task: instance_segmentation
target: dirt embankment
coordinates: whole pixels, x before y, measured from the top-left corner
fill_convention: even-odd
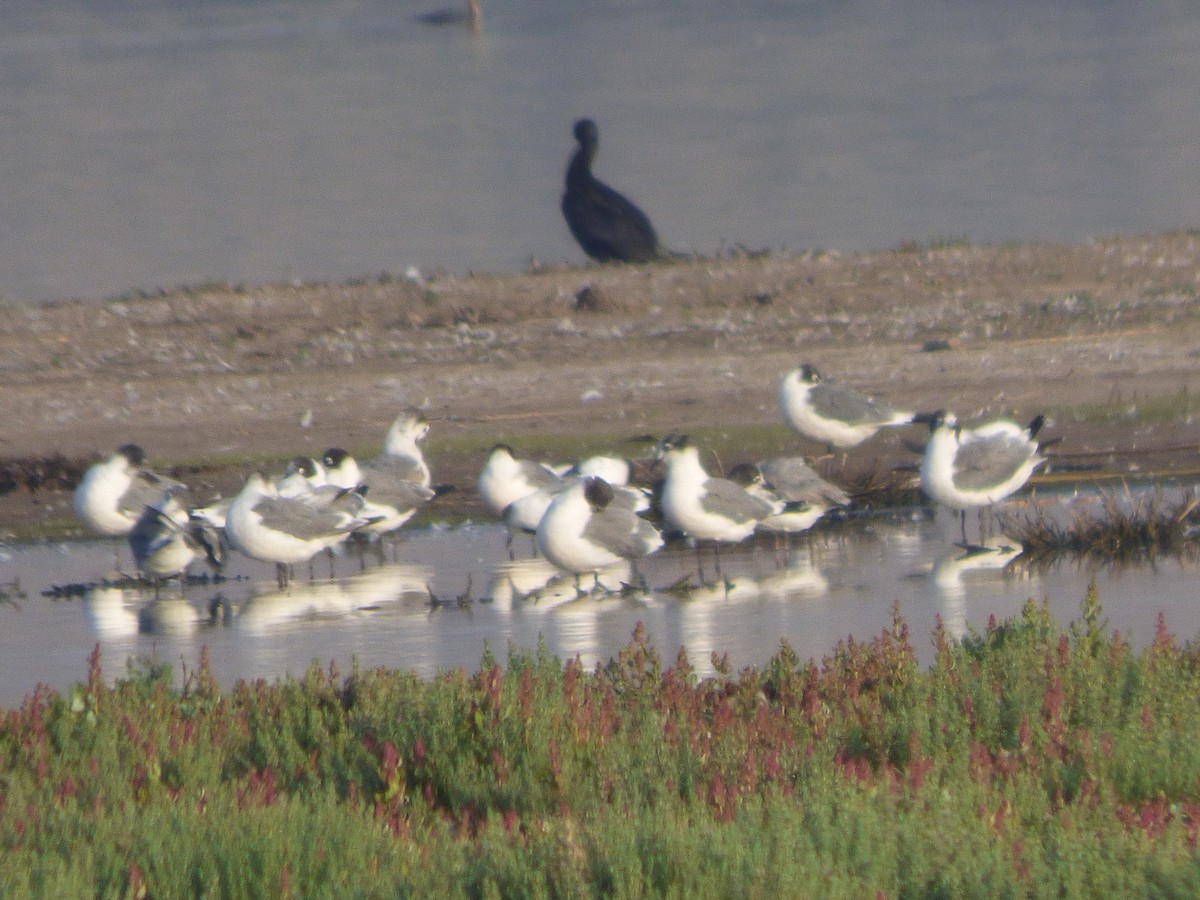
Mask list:
[[[707,438],[729,455],[816,449],[789,435],[779,415],[775,392],[781,374],[804,361],[904,408],[955,410],[960,418],[1049,411],[1061,461],[1107,473],[1188,470],[1198,465],[1195,387],[1200,365],[1200,234],[1105,239],[1077,246],[917,247],[873,254],[734,257],[655,265],[564,268],[507,276],[436,276],[423,283],[385,276],[337,285],[205,286],[118,299],[7,307],[0,328],[0,377],[4,414],[0,456],[16,487],[0,495],[0,531],[22,532],[39,523],[69,520],[70,474],[85,460],[131,440],[143,444],[154,463],[193,473],[199,491],[233,491],[249,467],[337,445],[366,454],[378,451],[387,425],[403,405],[424,405],[433,425],[427,448],[438,480],[463,485],[454,503],[471,512],[474,479],[488,447],[499,440],[555,455],[582,448],[612,451],[623,436],[681,430]],[[910,462],[922,435],[911,430],[872,440],[848,460],[849,467]],[[25,474],[36,460],[63,469],[57,484],[30,494]]]

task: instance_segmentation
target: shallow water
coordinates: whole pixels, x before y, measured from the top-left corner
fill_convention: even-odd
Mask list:
[[[668,589],[685,576],[695,580],[696,555],[684,546],[658,553],[640,567],[653,591],[628,597],[617,594],[577,599],[573,579],[552,580],[553,568],[536,559],[509,560],[502,527],[488,524],[410,529],[397,550],[399,561],[379,566],[369,554],[365,571],[355,557],[340,556],[330,579],[327,560],[318,558],[312,583],[305,572],[282,592],[275,585],[273,568],[233,554],[227,581],[219,585],[169,586],[156,601],[152,591],[100,587],[79,599],[53,600],[40,595],[50,586],[94,582],[113,570],[115,553],[129,565],[128,549],[118,542],[92,541],[0,547],[1,590],[13,597],[15,579],[25,595],[0,605],[0,705],[16,705],[40,681],[60,691],[86,677],[88,657],[98,642],[108,677],[122,675],[130,658],[154,656],[180,669],[195,667],[204,646],[220,683],[301,673],[312,663],[399,667],[427,676],[457,666],[474,672],[488,646],[503,660],[510,645],[534,650],[540,640],[560,658],[579,656],[587,667],[608,660],[627,644],[639,621],[667,664],[683,646],[699,672],[713,672],[712,652],[727,653],[734,668],[765,663],[785,638],[803,659],[820,659],[850,634],[863,641],[890,627],[897,605],[923,662],[932,659],[931,638],[938,616],[956,636],[1017,613],[1028,599],[1048,599],[1051,612],[1062,625],[1076,618],[1089,584],[1095,578],[1109,626],[1141,646],[1153,638],[1159,614],[1180,639],[1200,634],[1200,582],[1196,554],[1133,566],[1064,562],[1032,567],[999,552],[965,558],[953,545],[958,520],[915,510],[856,521],[779,555],[768,541],[724,551],[721,564],[730,583],[679,594]],[[1099,508],[1093,494],[1054,502],[1065,511]],[[612,572],[604,579],[614,587],[630,579],[627,572]],[[518,556],[528,553],[528,541],[517,539]]]
[[[597,173],[643,205],[669,246],[708,254],[725,247],[870,249],[962,234],[977,242],[1058,240],[1195,225],[1200,201],[1200,20],[1189,5],[1099,2],[877,3],[864,0],[698,4],[676,0],[489,0],[482,34],[421,26],[412,15],[459,0],[187,0],[163,5],[121,0],[6,0],[0,14],[0,298],[91,297],[210,280],[338,279],[406,268],[515,272],[529,260],[582,262],[557,211],[573,118],[590,114],[601,126]]]

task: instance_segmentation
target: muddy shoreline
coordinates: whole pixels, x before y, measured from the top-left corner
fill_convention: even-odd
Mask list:
[[[1104,238],[1079,245],[917,246],[870,254],[747,255],[646,265],[543,269],[515,275],[430,275],[420,281],[384,275],[338,284],[211,285],[141,293],[121,298],[7,306],[0,330],[0,387],[6,400],[0,459],[16,475],[0,499],[0,533],[19,535],[71,528],[70,470],[131,440],[144,445],[153,463],[185,476],[200,495],[234,491],[249,470],[338,445],[365,456],[379,450],[387,426],[402,406],[420,404],[433,424],[426,449],[437,480],[458,485],[440,513],[453,518],[481,514],[472,486],[487,449],[498,440],[555,460],[583,452],[634,452],[626,438],[687,430],[714,449],[713,465],[780,451],[819,452],[789,432],[779,414],[775,393],[781,374],[804,361],[904,408],[954,410],[961,419],[1046,412],[1057,437],[1055,472],[1108,480],[1136,474],[1190,473],[1200,467],[1200,404],[1194,399],[1200,370],[1200,233]],[[846,482],[874,472],[911,469],[924,436],[911,427],[878,437],[829,467]],[[32,492],[21,465],[58,458],[64,470]]]

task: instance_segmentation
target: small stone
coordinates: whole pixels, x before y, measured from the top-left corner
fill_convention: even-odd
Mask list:
[[[616,312],[621,310],[620,304],[613,299],[607,290],[600,286],[586,285],[576,294],[574,306],[576,310],[587,312]]]

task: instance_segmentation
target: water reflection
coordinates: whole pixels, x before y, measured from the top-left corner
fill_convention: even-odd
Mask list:
[[[759,643],[760,650],[773,651],[781,638],[790,630],[789,621],[793,616],[802,615],[810,601],[827,598],[831,584],[815,562],[810,548],[790,552],[784,565],[761,574],[750,573],[729,575],[722,581],[684,589],[678,593],[674,614],[679,643],[686,647],[693,667],[701,674],[711,674],[714,670],[713,654],[723,654],[731,650],[729,636],[736,633]]]
[[[505,561],[495,569],[491,577],[489,598],[499,609],[512,610],[516,605],[529,612],[547,611],[561,604],[583,599],[590,595],[619,594],[631,582],[632,568],[628,561],[622,561],[597,572],[594,578],[590,575],[578,579],[573,575],[563,573],[542,557]]]
[[[810,551],[806,549],[791,552],[786,565],[774,573],[759,579],[759,587],[764,595],[780,599],[796,599],[820,597],[828,591],[829,581],[815,564]]]
[[[234,612],[230,624],[236,629],[253,634],[304,623],[337,618],[378,609],[382,606],[411,599],[427,608],[432,570],[423,566],[403,564],[386,564],[345,579],[295,582],[282,589],[260,584],[253,588],[248,596]]]
[[[167,634],[179,637],[189,636],[195,633],[201,626],[209,621],[207,616],[202,616],[192,604],[181,598],[170,599],[159,597],[140,607],[137,613],[138,630],[144,633]]]
[[[953,637],[960,638],[966,635],[968,619],[967,613],[968,575],[972,589],[976,588],[981,580],[978,576],[1003,578],[1008,567],[1020,554],[1020,547],[1004,544],[990,547],[980,547],[967,550],[957,548],[941,556],[935,563],[930,574],[930,579],[940,599],[940,611],[944,629]]]
[[[117,637],[135,635],[140,631],[138,610],[140,606],[153,596],[139,590],[109,587],[103,587],[90,590],[82,601],[84,614],[90,628],[100,637]]]
[[[578,595],[573,576],[561,576],[542,558],[508,561],[502,525],[416,529],[405,540],[405,555],[429,562],[377,565],[344,577],[294,581],[286,591],[275,588],[270,566],[235,557],[223,583],[165,587],[158,598],[151,587],[99,585],[76,600],[41,596],[64,577],[85,581],[109,570],[114,543],[102,541],[6,548],[4,565],[28,597],[18,605],[0,603],[0,704],[18,704],[39,680],[61,690],[85,676],[88,655],[99,641],[109,677],[124,675],[126,658],[149,657],[193,666],[202,645],[220,682],[300,673],[315,660],[347,670],[353,663],[409,669],[426,678],[454,666],[474,670],[488,645],[501,660],[510,646],[533,649],[543,640],[548,651],[563,657],[579,656],[589,666],[616,657],[640,622],[665,663],[683,647],[699,673],[713,671],[712,653],[728,654],[732,666],[763,665],[785,639],[802,659],[822,657],[849,634],[864,640],[890,627],[897,605],[922,659],[930,660],[936,617],[954,636],[985,628],[989,617],[1017,616],[1027,600],[1046,598],[1053,616],[1062,623],[1078,617],[1081,600],[1095,579],[1108,621],[1135,644],[1152,638],[1160,611],[1173,631],[1185,638],[1200,630],[1195,556],[1160,558],[1155,565],[1112,566],[1077,562],[1024,565],[1011,547],[969,555],[950,545],[951,518],[899,517],[865,522],[817,538],[780,560],[767,541],[746,543],[722,555],[728,581],[683,591],[678,584],[695,579],[694,551],[671,546],[641,563],[652,593],[622,591],[631,574],[623,565],[600,576],[612,593]]]

